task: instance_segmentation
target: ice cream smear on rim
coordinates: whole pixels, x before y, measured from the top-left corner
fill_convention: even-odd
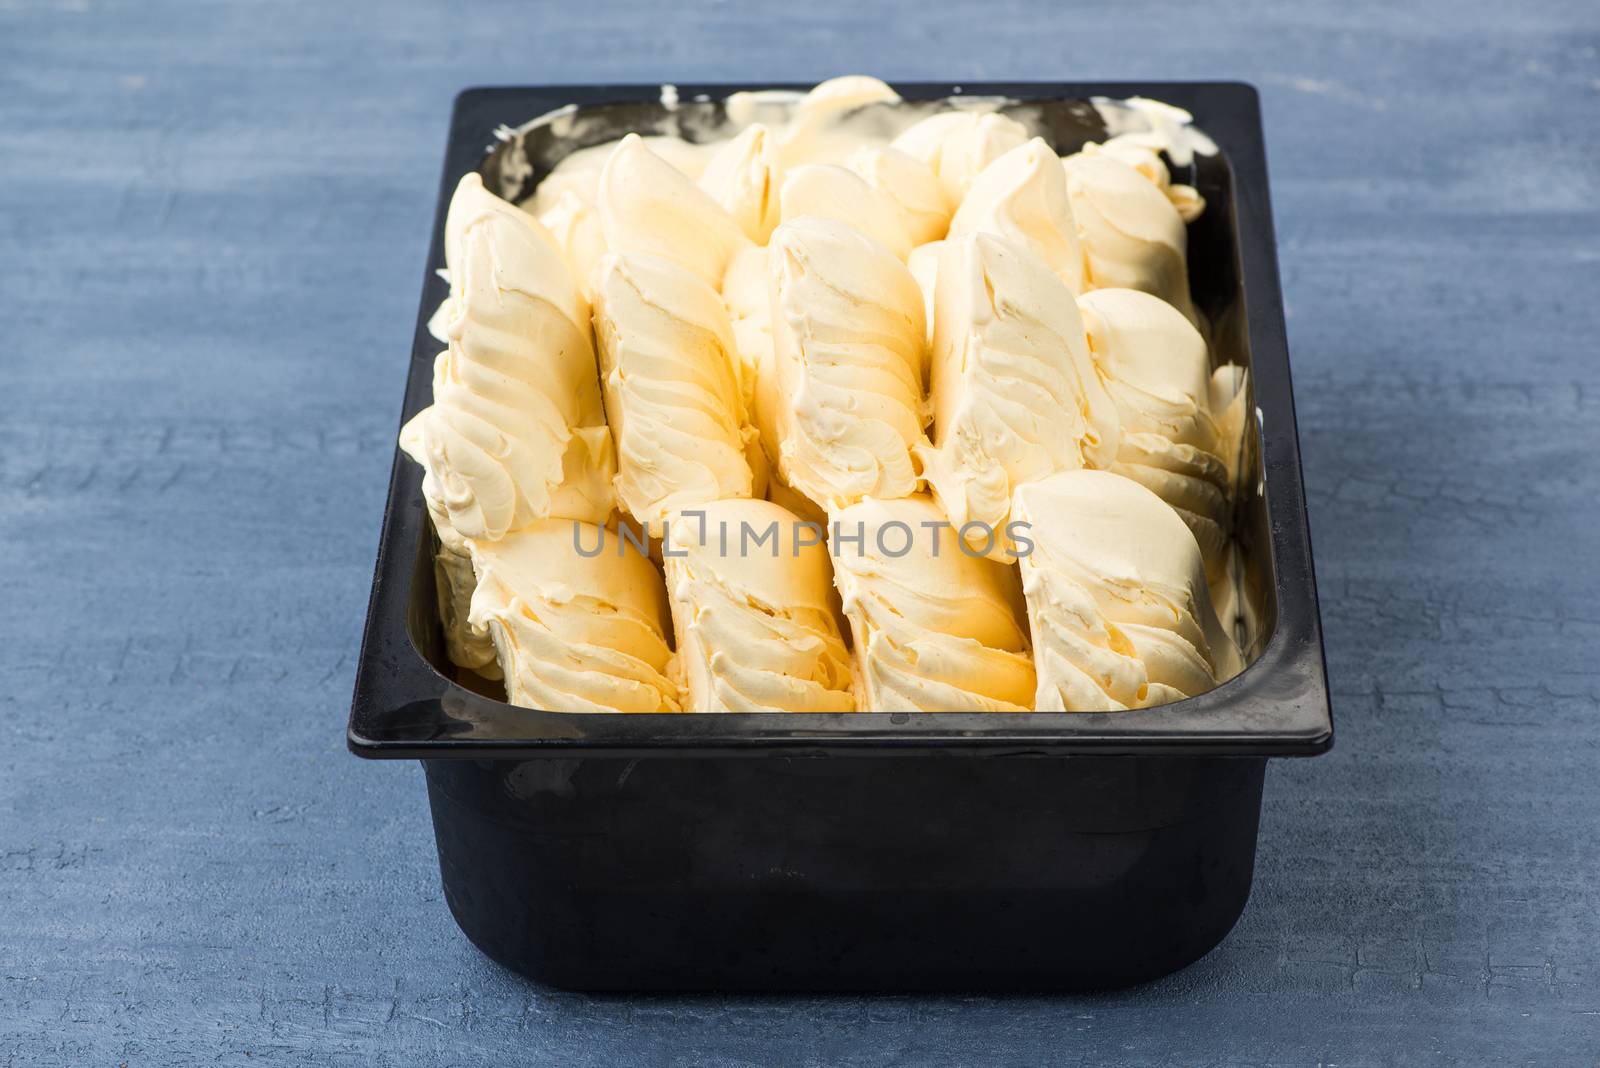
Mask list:
[[[1248,376],[1217,353],[1188,285],[1187,230],[1206,202],[1181,176],[1216,147],[1182,110],[1152,100],[1092,101],[1107,133],[1098,143],[1054,145],[1037,106],[988,96],[912,102],[876,78],[849,75],[800,90],[740,92],[719,103],[661,86],[658,116],[622,132],[606,109],[568,106],[500,131],[494,189],[474,172],[461,180],[446,218],[441,273],[450,290],[429,325],[439,343],[431,404],[405,424],[400,444],[423,469],[422,494],[434,533],[439,616],[451,662],[504,686],[510,703],[559,712],[1104,711],[1166,704],[1215,688],[1238,671],[1239,562],[1231,524],[1251,406]]]

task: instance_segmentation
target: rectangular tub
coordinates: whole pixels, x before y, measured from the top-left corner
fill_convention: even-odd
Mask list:
[[[1266,758],[1324,753],[1332,734],[1257,95],[1238,83],[1085,84],[965,84],[964,93],[1012,97],[1049,129],[1060,152],[1106,134],[1089,98],[1148,96],[1186,108],[1222,151],[1173,172],[1205,195],[1209,208],[1189,230],[1194,301],[1215,324],[1219,352],[1249,366],[1260,423],[1246,450],[1257,475],[1239,501],[1236,525],[1245,556],[1244,595],[1259,621],[1245,672],[1212,692],[1161,708],[1111,714],[577,715],[514,708],[458,683],[442,649],[420,468],[396,452],[349,724],[349,747],[363,757],[424,761],[446,901],[466,935],[493,959],[545,983],[581,989],[862,990],[1091,988],[1130,984],[1178,969],[1212,949],[1234,924],[1249,894]],[[471,89],[457,97],[405,393],[404,419],[428,404],[435,342],[425,324],[448,288],[439,277],[445,207],[460,176],[477,168],[491,190],[516,198],[568,151],[634,130],[671,132],[743,86],[680,86],[676,110],[662,105],[660,86]],[[494,133],[571,103],[577,116],[497,143]],[[946,97],[954,85],[896,85],[909,100]]]

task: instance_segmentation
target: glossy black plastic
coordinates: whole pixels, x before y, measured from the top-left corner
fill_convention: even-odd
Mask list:
[[[1225,358],[1249,364],[1261,426],[1252,458],[1260,476],[1236,516],[1247,557],[1246,586],[1262,622],[1249,669],[1214,692],[1163,708],[1114,714],[979,714],[584,716],[515,708],[458,684],[442,654],[419,469],[397,453],[349,726],[349,745],[360,756],[424,760],[447,900],[462,929],[486,953],[523,973],[557,985],[594,989],[839,989],[1080,988],[1126,984],[1169,972],[1202,955],[1226,934],[1248,898],[1265,757],[1323,753],[1332,738],[1257,99],[1252,87],[1234,83],[965,85],[965,93],[1012,97],[1050,130],[1060,151],[1104,134],[1089,97],[1151,96],[1187,108],[1222,151],[1174,175],[1199,187],[1210,206],[1190,232],[1191,285]],[[525,137],[534,172],[524,181],[492,134],[569,103],[600,120],[565,128],[580,144],[619,135],[618,126],[666,129],[683,120],[660,105],[658,86],[468,90],[456,101],[403,415],[427,404],[434,343],[425,322],[443,294],[441,232],[450,190],[467,170],[482,169],[491,188],[525,189],[567,145],[537,144],[557,128]],[[739,86],[681,86],[684,109],[711,107]],[[954,85],[897,86],[910,100],[949,96]]]

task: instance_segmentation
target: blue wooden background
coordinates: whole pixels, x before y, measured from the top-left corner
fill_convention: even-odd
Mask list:
[[[1592,1066],[1600,1056],[1600,309],[1600,9],[1590,0],[1507,3],[1099,3],[728,2],[533,4],[241,4],[4,0],[0,10],[0,662],[0,1066],[164,1065],[779,1064],[1345,1065],[1477,1063]],[[1271,767],[1254,899],[1226,945],[1181,975],[1117,995],[1079,998],[623,998],[545,992],[489,964],[458,935],[441,901],[419,769],[349,757],[343,732],[451,95],[469,83],[809,79],[855,70],[911,79],[1242,78],[1262,88],[1309,493],[1340,742],[1331,757]]]

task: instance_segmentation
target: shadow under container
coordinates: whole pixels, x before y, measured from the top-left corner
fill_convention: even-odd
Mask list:
[[[1247,670],[1215,691],[1161,708],[1112,714],[578,715],[515,708],[462,685],[443,653],[420,468],[396,454],[349,726],[349,747],[363,756],[424,762],[446,901],[464,933],[490,958],[543,983],[584,990],[1071,990],[1126,986],[1182,968],[1220,943],[1240,915],[1250,891],[1266,759],[1323,753],[1333,741],[1256,92],[1241,83],[1070,84],[965,84],[965,94],[1007,96],[1066,151],[1107,134],[1090,98],[1152,97],[1186,108],[1221,151],[1174,170],[1174,180],[1196,185],[1209,207],[1189,231],[1191,285],[1222,358],[1249,366],[1258,417],[1234,524],[1245,562],[1241,594],[1257,619]],[[471,89],[456,101],[405,401],[405,419],[427,404],[435,351],[425,323],[447,288],[438,277],[446,204],[461,175],[478,169],[489,188],[519,198],[566,152],[635,131],[677,132],[716,115],[732,86],[681,86],[677,109],[661,104],[659,86]],[[487,149],[495,133],[566,104],[578,105],[575,120],[534,126]],[[947,97],[955,85],[897,85],[908,101]]]

